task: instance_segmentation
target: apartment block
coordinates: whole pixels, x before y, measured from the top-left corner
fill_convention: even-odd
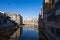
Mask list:
[[[44,40],[60,40],[60,0],[44,0],[43,5],[42,9],[43,8],[42,12],[43,11],[42,15],[43,13],[43,18],[40,17],[42,16],[40,13],[39,17],[40,21],[39,19],[40,24],[39,25],[41,26],[39,26],[41,30],[42,33],[46,39]]]

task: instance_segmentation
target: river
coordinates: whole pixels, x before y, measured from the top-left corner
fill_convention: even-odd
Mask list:
[[[28,28],[23,28],[21,38],[20,36],[19,40],[38,40],[39,39],[38,36],[38,32],[37,31],[30,29],[32,30],[26,29]]]

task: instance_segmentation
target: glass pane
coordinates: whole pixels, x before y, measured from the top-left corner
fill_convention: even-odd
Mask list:
[[[56,29],[56,36],[60,37],[60,29]]]

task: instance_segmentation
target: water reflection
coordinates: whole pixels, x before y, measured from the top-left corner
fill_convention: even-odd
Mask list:
[[[20,36],[19,40],[38,40],[38,32],[33,29],[23,28],[23,31],[21,37]],[[32,25],[31,27],[33,27]],[[30,27],[30,26],[29,25],[29,27]]]
[[[25,25],[24,28],[26,28],[30,30],[33,30],[38,31],[38,25],[34,25],[30,24],[29,25]]]

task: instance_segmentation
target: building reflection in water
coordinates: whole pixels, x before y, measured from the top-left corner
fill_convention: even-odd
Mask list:
[[[38,40],[38,26],[36,25],[26,25],[24,26],[22,32],[23,30],[21,37],[20,36],[19,40]]]

